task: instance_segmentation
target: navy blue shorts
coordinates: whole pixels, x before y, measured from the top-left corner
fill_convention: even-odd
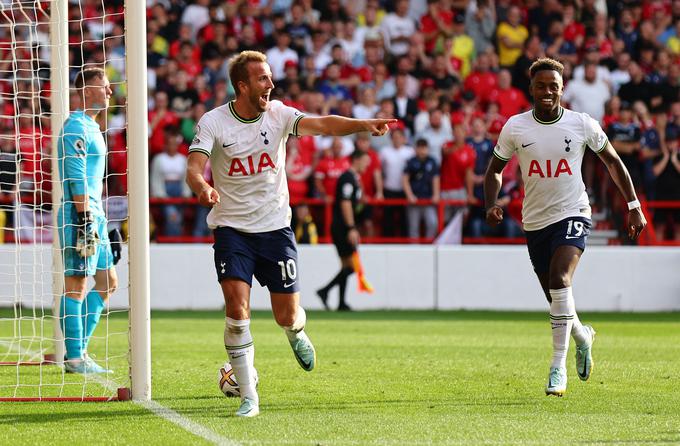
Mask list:
[[[293,231],[288,227],[273,231],[261,233],[244,233],[229,227],[219,227],[214,230],[215,242],[213,246],[215,266],[219,283],[226,278],[234,278],[242,280],[252,286],[252,280],[253,274],[261,285],[268,288],[270,292],[281,293],[294,293],[299,291],[299,284],[297,267],[298,257]]]
[[[545,273],[549,272],[551,258],[556,250],[559,246],[568,245],[575,246],[584,251],[585,249],[587,237],[590,233],[592,223],[590,219],[582,217],[569,217],[539,230],[533,231],[526,231],[526,237],[529,254],[535,273]]]

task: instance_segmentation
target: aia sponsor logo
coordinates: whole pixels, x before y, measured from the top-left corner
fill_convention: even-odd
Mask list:
[[[537,160],[531,160],[528,172],[528,177],[536,176],[542,178],[556,178],[563,174],[571,176],[572,172],[566,159],[560,159],[553,167],[553,160],[547,159],[544,166]]]
[[[257,160],[251,155],[246,158],[232,158],[228,173],[229,176],[247,176],[261,173],[263,171],[269,169],[274,169],[275,165],[270,156],[266,152],[262,152]],[[256,158],[259,156],[255,153]]]

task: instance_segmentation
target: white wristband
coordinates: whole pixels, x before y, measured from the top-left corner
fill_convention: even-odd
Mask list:
[[[641,206],[639,200],[636,199],[627,203],[629,211],[630,210],[631,210],[642,207]]]

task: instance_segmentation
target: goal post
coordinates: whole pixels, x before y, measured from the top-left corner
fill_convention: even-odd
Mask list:
[[[51,115],[50,120],[52,129],[61,129],[69,112],[69,94],[70,90],[69,79],[68,14],[67,0],[56,0],[51,4],[50,19],[50,39],[51,49],[50,53]],[[63,265],[63,260],[59,243],[59,233],[57,212],[52,212],[52,239],[52,288],[54,299],[52,314],[56,318],[60,313],[60,303],[64,288]],[[58,138],[52,137],[52,152],[51,169],[53,181],[52,188],[52,209],[59,209],[63,194],[59,175]],[[63,334],[58,323],[53,323],[54,349],[54,356],[52,360],[59,366],[63,365],[63,360],[65,353]]]
[[[142,401],[149,400],[151,396],[150,304],[149,212],[148,151],[146,35],[146,17],[145,2],[138,0],[125,0],[126,65],[128,85],[127,113],[128,119],[129,216],[130,294],[130,354],[132,399]]]
[[[107,401],[119,399],[151,400],[149,221],[146,44],[146,2],[135,0],[116,1],[52,0],[29,2],[22,0],[0,1],[0,150],[0,162],[13,168],[14,180],[0,171],[0,351],[0,401]],[[60,327],[60,305],[64,291],[64,261],[59,241],[60,229],[58,216],[63,194],[59,168],[66,158],[59,159],[59,136],[75,99],[72,80],[80,70],[91,66],[104,67],[115,93],[107,113],[99,113],[101,129],[108,150],[103,204],[110,226],[126,228],[122,261],[117,265],[118,287],[106,303],[88,349],[91,358],[114,370],[114,374],[83,375],[64,373],[64,337]],[[85,300],[82,305],[83,320],[92,315]],[[93,279],[88,278],[86,294],[92,289]]]

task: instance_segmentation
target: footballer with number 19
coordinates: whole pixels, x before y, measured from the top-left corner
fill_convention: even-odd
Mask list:
[[[584,381],[589,378],[593,367],[592,348],[595,332],[591,326],[581,324],[576,312],[572,289],[572,277],[585,247],[591,224],[591,209],[581,174],[581,164],[586,149],[593,150],[605,164],[613,180],[628,203],[628,230],[630,238],[636,239],[647,224],[636,196],[630,175],[598,123],[587,114],[564,109],[560,104],[563,88],[563,64],[549,58],[540,58],[529,67],[534,109],[511,117],[503,127],[484,180],[487,223],[495,227],[503,218],[503,209],[495,204],[502,184],[501,172],[514,153],[518,156],[525,186],[522,216],[529,254],[534,270],[549,302],[553,344],[553,356],[545,391],[546,395],[563,396],[567,385],[566,360],[570,333],[576,344],[576,367],[579,378]]]
[[[254,348],[250,328],[250,290],[253,276],[269,289],[275,321],[283,328],[299,364],[305,371],[312,371],[316,361],[315,349],[304,330],[306,318],[304,309],[299,306],[299,281],[296,243],[290,225],[291,215],[285,169],[285,146],[288,135],[329,135],[340,136],[360,132],[370,132],[374,135],[384,135],[393,119],[373,119],[361,120],[335,116],[310,117],[269,97],[273,88],[272,73],[264,54],[256,51],[244,51],[229,60],[229,74],[236,93],[235,100],[209,111],[199,120],[196,135],[191,145],[187,168],[187,182],[202,204],[212,208],[207,218],[208,225],[214,232],[214,262],[226,305],[224,344],[240,390],[241,403],[236,416],[251,417],[259,415],[259,398],[255,387]],[[202,171],[210,158],[214,188],[205,181]]]

